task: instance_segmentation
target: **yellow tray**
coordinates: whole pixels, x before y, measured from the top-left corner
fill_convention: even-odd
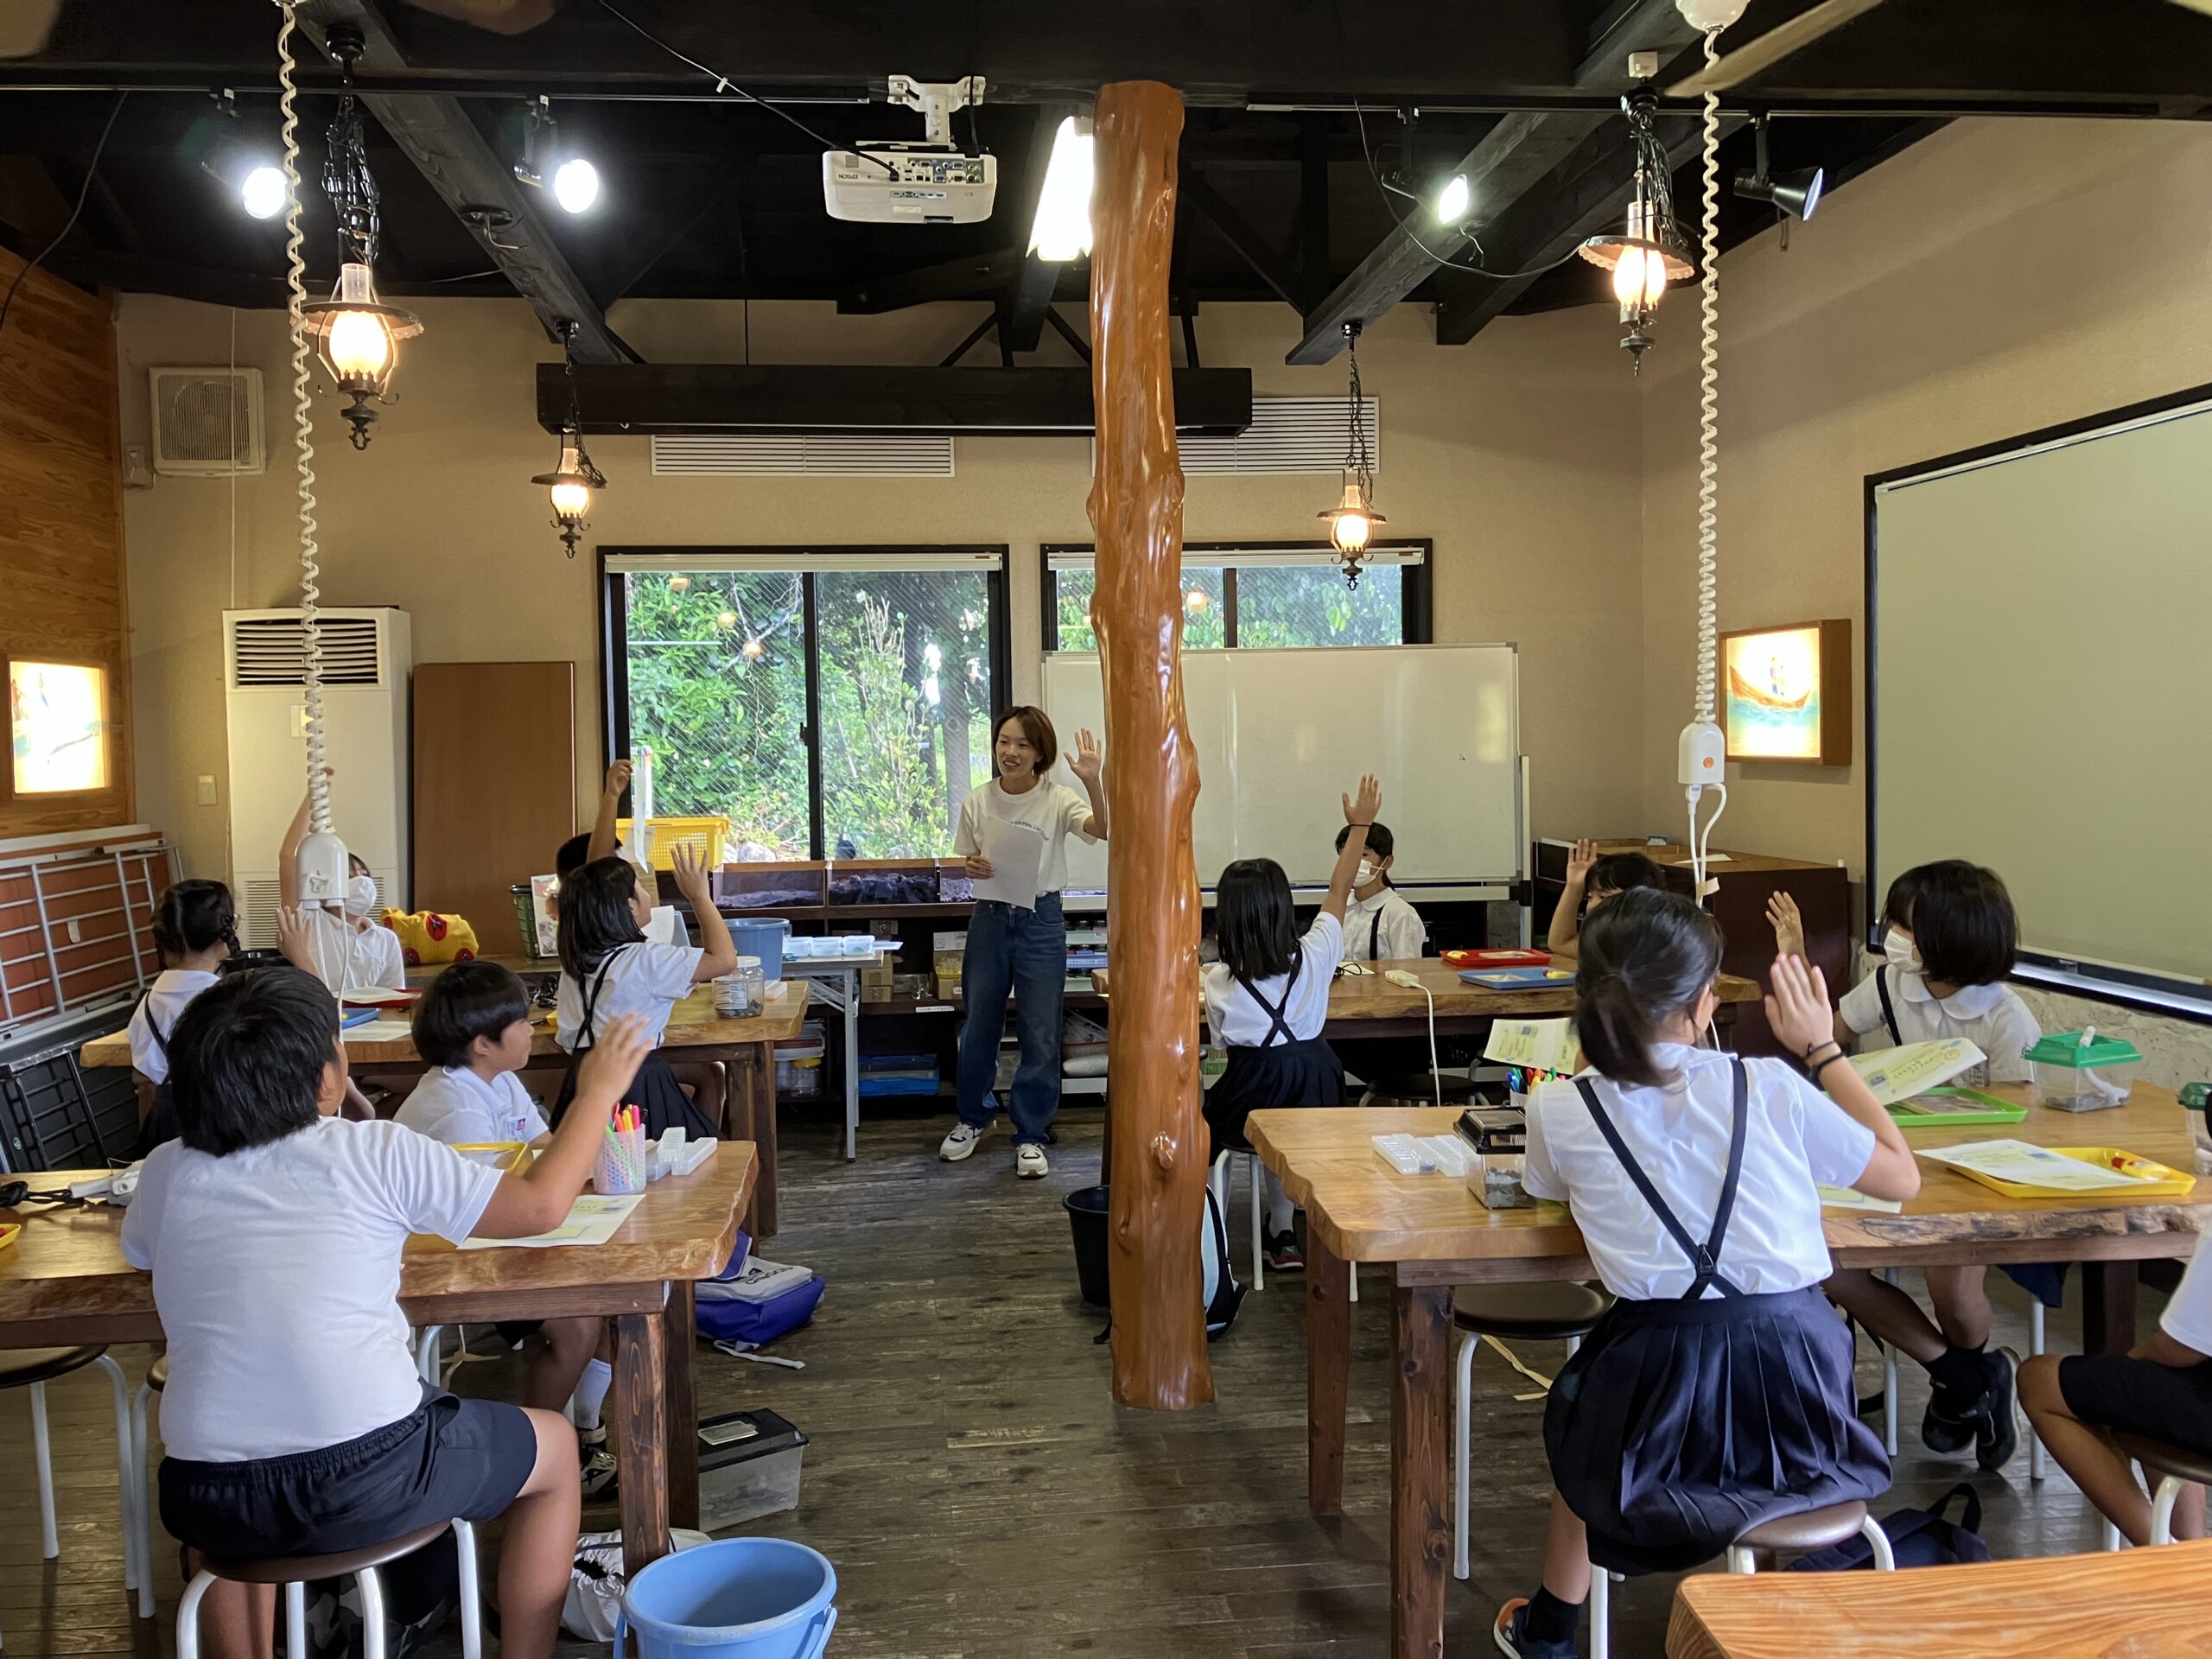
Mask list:
[[[22,1230],[21,1224],[0,1224],[0,1249],[13,1245],[18,1239]]]
[[[2118,1147],[2088,1146],[2047,1147],[2047,1151],[2119,1173],[2142,1178],[2142,1184],[2093,1193],[2062,1192],[2050,1188],[2002,1180],[1957,1165],[1945,1165],[1947,1168],[2008,1196],[2024,1198],[2185,1196],[2192,1192],[2196,1177]]]

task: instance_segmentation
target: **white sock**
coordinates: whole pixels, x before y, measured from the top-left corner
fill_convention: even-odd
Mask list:
[[[569,1414],[572,1422],[580,1429],[592,1429],[601,1426],[602,1404],[612,1382],[612,1368],[606,1361],[594,1357],[587,1363],[569,1403]]]
[[[1271,1169],[1263,1173],[1263,1189],[1266,1199],[1267,1217],[1266,1227],[1268,1233],[1274,1235],[1292,1230],[1297,1207],[1288,1198],[1280,1179]]]

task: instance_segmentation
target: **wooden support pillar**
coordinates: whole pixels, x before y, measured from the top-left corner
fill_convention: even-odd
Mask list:
[[[1116,1001],[1109,1036],[1112,1114],[1110,1251],[1114,1396],[1122,1404],[1178,1410],[1210,1402],[1213,1394],[1201,1306],[1200,1228],[1208,1151],[1198,1086],[1198,944],[1201,915],[1191,825],[1199,784],[1180,677],[1182,498],[1170,367],[1168,294],[1182,103],[1175,89],[1147,81],[1106,86],[1096,103],[1091,295],[1096,464],[1088,505],[1097,546],[1093,620],[1103,676],[1107,790],[1110,811],[1109,951]]]

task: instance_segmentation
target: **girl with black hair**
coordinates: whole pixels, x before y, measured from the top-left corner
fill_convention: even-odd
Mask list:
[[[1254,1109],[1344,1104],[1344,1069],[1320,1032],[1327,1018],[1329,988],[1344,950],[1343,917],[1380,803],[1379,784],[1372,775],[1363,777],[1357,795],[1341,798],[1347,828],[1321,912],[1302,938],[1295,932],[1293,896],[1285,871],[1272,859],[1238,860],[1224,868],[1217,887],[1216,937],[1218,961],[1205,969],[1201,982],[1212,1040],[1228,1051],[1227,1072],[1205,1095],[1204,1109],[1216,1155],[1224,1149],[1250,1151],[1244,1122]],[[1272,1171],[1266,1177],[1269,1216],[1263,1249],[1268,1266],[1281,1272],[1303,1268],[1294,1226],[1294,1208]]]
[[[1783,1060],[1738,1058],[1700,1046],[1714,1012],[1722,941],[1718,924],[1682,894],[1631,889],[1610,900],[1581,931],[1575,1027],[1590,1070],[1539,1087],[1530,1100],[1524,1182],[1532,1196],[1568,1202],[1599,1277],[1616,1300],[1552,1385],[1543,1428],[1555,1487],[1541,1588],[1501,1608],[1493,1633],[1501,1650],[1524,1659],[1568,1659],[1593,1567],[1621,1573],[1680,1572],[1717,1555],[1755,1524],[1886,1491],[1890,1471],[1878,1440],[1857,1418],[1851,1335],[1819,1290],[1830,1268],[1816,1185],[1851,1185],[1873,1198],[1907,1200],[1918,1191],[1919,1173],[1902,1135],[1832,1039],[1822,976],[1795,957],[1777,959],[1765,1007],[1770,1027],[1829,1094],[1823,1096]]]
[[[1568,857],[1564,887],[1548,930],[1547,946],[1553,957],[1570,961],[1577,957],[1580,927],[1602,906],[1618,893],[1643,888],[1660,889],[1666,886],[1662,870],[1649,855],[1637,850],[1600,855],[1596,841],[1585,838],[1574,842]]]
[[[154,1147],[176,1137],[178,1128],[169,1077],[168,1040],[188,1003],[217,982],[222,963],[238,951],[234,899],[226,886],[218,880],[194,879],[175,883],[162,893],[154,917],[153,933],[162,970],[134,1012],[127,1027],[133,1067],[143,1085],[141,1089],[141,1133],[135,1156],[143,1158]]]
[[[556,1124],[574,1093],[579,1063],[609,1019],[624,1014],[641,1017],[654,1044],[622,1101],[639,1107],[651,1137],[681,1125],[692,1138],[715,1138],[719,1132],[683,1092],[658,1044],[674,1006],[696,986],[731,972],[738,957],[711,890],[709,873],[696,849],[679,842],[671,855],[676,886],[692,907],[705,948],[658,944],[646,940],[642,929],[652,913],[652,899],[632,865],[612,855],[586,863],[562,883],[557,946],[563,969],[558,988],[556,1041],[573,1057],[553,1111]]]

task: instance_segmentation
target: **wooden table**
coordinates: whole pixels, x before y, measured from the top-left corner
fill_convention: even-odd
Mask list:
[[[764,1014],[748,1018],[721,1018],[714,1012],[712,985],[700,985],[674,1007],[661,1046],[673,1066],[721,1068],[708,1082],[719,1081],[724,1091],[721,1101],[702,1103],[709,1121],[721,1122],[725,1137],[753,1142],[758,1150],[759,1190],[753,1230],[758,1236],[773,1236],[779,1224],[774,1044],[797,1038],[804,1018],[809,997],[804,984],[787,980],[785,995],[771,1001]],[[355,1078],[412,1084],[426,1067],[410,1038],[372,1041],[347,1033],[344,1043]],[[543,1012],[533,1039],[529,1071],[542,1073],[565,1070],[569,1058],[556,1039],[553,1015]],[[85,1043],[78,1058],[82,1067],[128,1067],[131,1058],[126,1033],[118,1031]]]
[[[1924,1568],[1897,1573],[1698,1574],[1682,1581],[1675,1603],[1666,1649],[1669,1659],[1799,1659],[1811,1650],[1827,1659],[2005,1659],[2031,1653],[2042,1659],[2112,1659],[2204,1654],[2209,1647],[2204,1587],[2212,1569],[2212,1541],[2199,1541],[2153,1548]]]
[[[699,1512],[694,1380],[694,1283],[726,1268],[758,1169],[751,1144],[726,1141],[697,1172],[655,1183],[613,1240],[595,1248],[455,1249],[441,1240],[417,1238],[403,1259],[399,1302],[416,1326],[594,1315],[612,1317],[616,1329],[615,1402],[623,1466],[618,1497],[628,1570],[669,1553],[671,1525],[696,1527]],[[131,1268],[120,1252],[121,1209],[95,1205],[68,1211],[33,1205],[0,1215],[24,1224],[17,1243],[0,1254],[0,1349],[162,1340],[149,1274]],[[57,1172],[37,1178],[40,1186],[90,1178],[95,1172]]]
[[[1490,1211],[1447,1176],[1400,1177],[1374,1154],[1370,1138],[1384,1132],[1450,1133],[1457,1112],[1430,1108],[1274,1110],[1254,1113],[1248,1132],[1261,1157],[1307,1213],[1309,1506],[1318,1516],[1340,1512],[1349,1354],[1348,1262],[1394,1267],[1393,1468],[1393,1655],[1440,1656],[1447,1554],[1449,1344],[1453,1286],[1471,1282],[1592,1280],[1596,1274],[1564,1206]],[[1922,1160],[1922,1191],[1898,1215],[1824,1211],[1825,1234],[1840,1267],[2065,1261],[2083,1262],[2083,1346],[2090,1352],[2123,1351],[2134,1341],[2136,1261],[2187,1255],[2212,1217],[2212,1181],[2185,1198],[2008,1198],[1942,1166]],[[2022,1124],[1910,1132],[1917,1149],[2005,1135],[2046,1145],[2114,1144],[2188,1171],[2196,1164],[2188,1119],[2171,1092],[2139,1083],[2126,1107],[2082,1116],[2031,1105]],[[2025,1085],[1999,1085],[1990,1091],[2024,1102]]]

